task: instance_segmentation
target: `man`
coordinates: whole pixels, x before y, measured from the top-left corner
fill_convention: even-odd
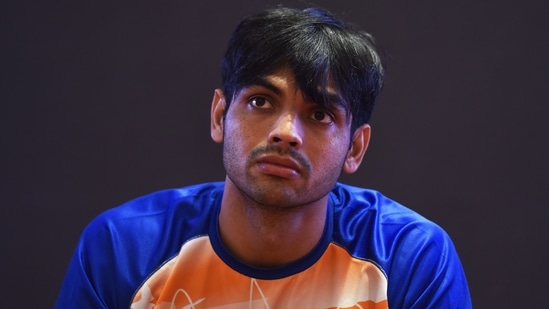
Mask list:
[[[210,183],[154,193],[103,213],[86,228],[75,252],[57,303],[58,308],[414,308],[471,308],[465,276],[451,240],[441,228],[412,211],[374,191],[337,183],[341,171],[352,173],[360,166],[370,138],[369,119],[383,80],[383,67],[370,35],[318,9],[297,10],[279,7],[249,17],[239,24],[229,42],[222,68],[223,89],[215,89],[211,111],[211,135],[214,141],[223,144],[223,158],[227,176],[224,182]]]

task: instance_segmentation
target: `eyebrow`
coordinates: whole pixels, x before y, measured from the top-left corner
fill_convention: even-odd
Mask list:
[[[282,95],[282,90],[274,84],[264,77],[258,77],[246,86],[245,85],[242,89],[248,88],[256,86],[264,87],[272,91],[278,95]]]
[[[327,108],[332,109],[336,109],[345,114],[351,115],[349,108],[351,107],[346,102],[341,95],[335,92],[326,91],[321,94],[326,100],[323,100],[324,104],[319,103],[312,99],[306,96],[306,101]],[[252,87],[264,87],[272,91],[277,95],[281,95],[283,91],[265,77],[259,76],[247,85],[241,88],[241,90]],[[305,96],[304,90],[299,88],[296,90],[300,90]]]

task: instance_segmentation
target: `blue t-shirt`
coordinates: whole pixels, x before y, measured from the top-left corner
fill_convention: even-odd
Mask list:
[[[274,268],[259,268],[247,265],[234,258],[223,246],[218,232],[218,219],[224,183],[216,182],[157,192],[134,200],[105,212],[92,221],[84,231],[73,256],[55,308],[331,308],[471,308],[471,301],[463,269],[451,240],[439,226],[376,191],[354,187],[338,183],[330,193],[326,223],[321,240],[307,255],[287,265]]]

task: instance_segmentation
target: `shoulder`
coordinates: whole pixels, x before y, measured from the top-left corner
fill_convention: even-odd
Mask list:
[[[344,225],[345,229],[355,228],[358,234],[367,235],[371,245],[377,242],[383,243],[385,249],[397,245],[402,241],[407,242],[413,242],[422,241],[431,242],[435,245],[441,245],[449,241],[449,237],[440,226],[409,208],[389,198],[377,191],[338,183],[331,192],[331,199],[333,206],[336,225]]]
[[[338,183],[331,193],[334,211],[334,236],[338,242],[343,242],[346,248],[357,257],[371,260],[378,264],[388,278],[390,304],[400,307],[428,306],[428,299],[435,300],[443,307],[456,308],[453,304],[458,303],[463,304],[463,308],[469,308],[469,295],[463,270],[455,248],[448,234],[437,224],[414,211],[374,190],[359,188]],[[433,287],[438,286],[447,288],[444,293]]]
[[[340,242],[358,257],[375,260],[388,274],[396,268],[405,267],[408,262],[415,260],[414,256],[428,253],[428,256],[434,259],[439,259],[455,253],[450,237],[440,226],[416,212],[374,190],[360,188],[342,184],[338,184],[332,192],[332,197],[334,213],[334,237],[336,242]]]
[[[107,222],[131,219],[135,220],[141,218],[153,217],[172,212],[181,210],[189,212],[202,210],[206,204],[212,203],[222,194],[223,186],[222,182],[209,183],[199,184],[186,187],[162,190],[138,197],[122,204],[122,205],[110,209],[100,214],[94,221]]]
[[[129,299],[141,282],[157,267],[176,254],[185,241],[197,235],[206,233],[212,214],[216,212],[218,199],[222,196],[223,183],[207,183],[176,189],[162,190],[134,199],[100,214],[84,229],[70,264],[64,291],[66,297],[80,297],[86,294],[100,302],[108,303],[115,307],[125,306],[125,298]]]
[[[133,237],[137,242],[147,236],[150,241],[168,235],[171,230],[181,230],[186,232],[175,234],[184,237],[191,237],[201,232],[199,223],[203,224],[209,220],[209,216],[216,208],[217,200],[221,197],[223,190],[223,182],[214,182],[195,185],[181,188],[164,190],[148,194],[129,201],[117,207],[105,211],[92,220],[83,232],[82,241],[96,242],[100,239],[107,240],[122,237],[129,242]]]
[[[440,227],[420,214],[375,190],[357,187],[344,184],[338,183],[331,192],[331,199],[335,214],[340,217],[357,220],[362,223],[372,227],[388,229],[418,228],[429,234],[436,234],[442,230]]]

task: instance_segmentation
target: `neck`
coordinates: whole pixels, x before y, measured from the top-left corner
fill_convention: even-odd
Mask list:
[[[304,256],[311,251],[321,238],[326,220],[327,196],[313,203],[289,208],[278,208],[274,209],[259,205],[251,200],[236,188],[231,181],[227,178],[223,196],[219,221],[219,227],[222,241],[231,253],[241,261],[250,265],[261,267],[271,267],[280,266],[296,260]]]

